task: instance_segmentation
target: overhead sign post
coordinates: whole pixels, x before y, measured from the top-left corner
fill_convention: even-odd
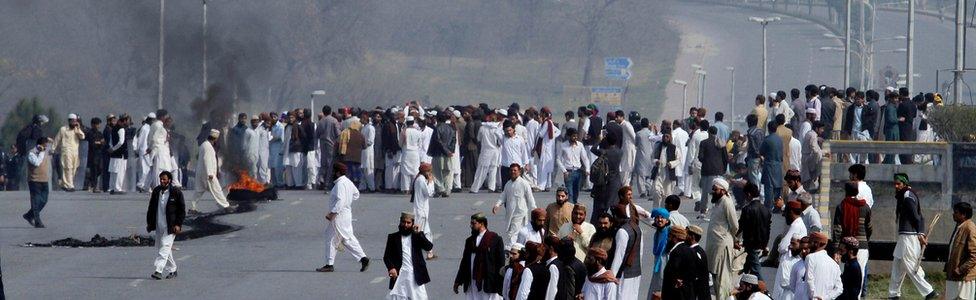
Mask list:
[[[630,69],[633,65],[633,61],[628,57],[607,57],[604,59],[605,69],[605,75],[607,79],[614,80],[621,80],[626,81],[630,79],[631,75]]]

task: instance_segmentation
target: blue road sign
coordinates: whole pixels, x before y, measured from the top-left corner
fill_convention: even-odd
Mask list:
[[[616,80],[629,80],[631,76],[631,73],[629,69],[606,69],[605,71],[605,75],[607,79]]]
[[[606,57],[604,61],[605,63],[605,69],[629,69],[633,64],[632,60],[628,57]]]

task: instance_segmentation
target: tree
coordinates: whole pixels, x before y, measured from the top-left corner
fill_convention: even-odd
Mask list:
[[[582,86],[589,86],[592,78],[594,60],[597,53],[600,42],[600,36],[605,26],[610,11],[613,5],[619,2],[618,0],[576,0],[567,16],[572,20],[579,24],[582,30],[583,54],[584,66],[582,82]]]
[[[47,107],[41,104],[41,100],[37,97],[29,98],[24,98],[20,99],[14,108],[8,114],[0,128],[0,141],[5,146],[14,144],[18,132],[23,128],[32,122],[33,116],[38,115],[47,115],[50,121],[44,127],[44,131],[46,135],[51,136],[62,126],[61,118],[53,107]]]

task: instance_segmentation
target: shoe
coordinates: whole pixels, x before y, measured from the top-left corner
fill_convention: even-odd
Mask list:
[[[190,209],[186,212],[191,215],[196,215],[203,214],[199,211],[194,209]]]
[[[165,278],[166,279],[171,279],[176,278],[178,274],[177,273],[176,271],[173,272],[168,274]]]
[[[152,278],[156,280],[160,280],[163,279],[163,275],[159,272],[155,272],[151,275],[151,279]]]
[[[334,266],[330,265],[326,265],[322,267],[315,270],[318,272],[334,272]]]
[[[92,193],[102,193],[102,190],[100,189],[94,189],[93,188]]]
[[[77,191],[73,188],[68,188],[64,189],[65,192],[69,192],[69,193]]]
[[[32,226],[36,226],[35,225],[34,219],[29,212],[21,216]]]
[[[223,212],[228,214],[236,212],[237,208],[236,204],[231,206],[227,207],[223,209]]]
[[[39,218],[36,218],[34,221],[34,227],[37,228],[46,228],[46,227],[43,223]]]
[[[926,295],[924,299],[928,300],[933,299],[939,299],[941,295],[936,291],[934,291],[927,295]]]
[[[368,269],[370,260],[366,257],[364,257],[360,260],[361,266],[360,272],[364,272]]]

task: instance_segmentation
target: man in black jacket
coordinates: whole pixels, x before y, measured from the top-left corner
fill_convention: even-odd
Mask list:
[[[759,259],[762,253],[767,251],[767,247],[769,240],[771,220],[771,215],[768,208],[764,205],[759,192],[758,186],[747,182],[743,189],[746,197],[751,200],[742,208],[739,223],[739,232],[736,234],[742,237],[747,256],[743,270],[746,273],[755,275],[762,280]]]
[[[155,238],[156,244],[159,248],[154,262],[155,271],[151,276],[155,280],[163,279],[163,271],[167,272],[166,279],[177,278],[177,267],[173,256],[172,249],[176,234],[180,233],[185,216],[185,204],[182,192],[179,188],[172,185],[172,174],[166,170],[159,174],[159,186],[153,189],[147,213],[147,232],[155,232]]]
[[[448,112],[439,112],[437,116],[437,124],[434,131],[434,135],[431,139],[427,154],[433,157],[432,162],[434,174],[436,191],[435,196],[448,197],[453,187],[453,173],[451,169],[451,158],[459,153],[454,153],[457,140],[456,130],[448,121]]]
[[[383,261],[386,266],[390,280],[389,288],[391,288],[390,297],[404,299],[428,299],[425,285],[431,281],[424,258],[424,251],[430,251],[433,245],[414,223],[415,218],[413,214],[405,212],[400,215],[400,221],[397,232],[389,233],[384,253]]]
[[[462,286],[465,293],[469,294],[469,298],[484,299],[502,294],[503,275],[498,272],[505,264],[505,253],[503,239],[496,233],[488,230],[488,224],[486,216],[482,212],[471,216],[470,226],[472,235],[466,239],[462,257],[452,290],[458,295]]]
[[[707,290],[707,287],[700,287],[695,285],[696,276],[694,267],[697,259],[695,251],[687,245],[685,241],[687,237],[685,228],[681,227],[672,227],[668,236],[668,240],[669,245],[673,245],[670,249],[667,263],[665,267],[661,291],[662,299],[696,299],[696,293],[699,291]]]
[[[709,136],[707,139],[700,141],[697,159],[701,162],[701,179],[699,183],[702,193],[698,207],[700,212],[703,217],[707,214],[709,201],[708,197],[709,193],[703,192],[710,190],[714,179],[724,175],[727,169],[728,155],[724,144],[720,142],[717,136],[717,127],[711,126],[707,129]]]
[[[692,258],[694,263],[689,266],[693,270],[694,278],[693,280],[696,291],[696,298],[699,300],[711,300],[710,276],[708,269],[708,259],[705,250],[699,244],[704,233],[704,229],[696,225],[692,225],[687,228],[687,235],[686,242],[695,255]]]

